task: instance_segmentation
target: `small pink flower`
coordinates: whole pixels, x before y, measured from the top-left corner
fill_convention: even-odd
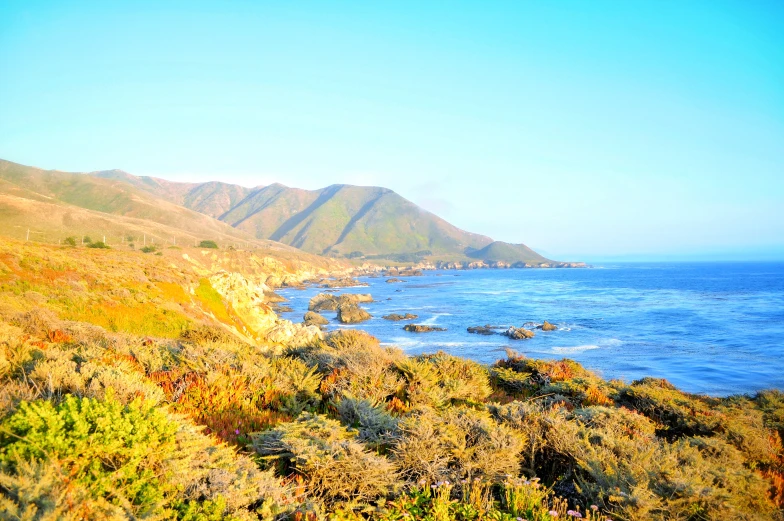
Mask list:
[[[240,433],[239,429],[235,429],[235,434],[237,435],[241,434]]]
[[[558,511],[552,510],[547,513],[552,517],[558,517],[559,515]]]
[[[594,512],[597,511],[598,511],[598,506],[596,505],[591,505],[590,507]]]

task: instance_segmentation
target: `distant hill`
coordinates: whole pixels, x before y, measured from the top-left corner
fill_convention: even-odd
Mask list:
[[[68,236],[88,235],[94,240],[101,240],[105,234],[116,242],[124,241],[129,236],[138,236],[140,241],[147,241],[191,243],[204,239],[211,239],[227,244],[251,241],[257,245],[278,248],[288,248],[268,241],[261,241],[216,219],[138,189],[125,181],[107,179],[76,173],[45,170],[0,160],[0,234],[25,239],[29,228],[33,239],[54,242]]]
[[[155,224],[153,233],[165,234],[187,233],[189,238],[216,238],[223,241],[242,240],[272,241],[267,244],[284,244],[318,255],[412,262],[418,260],[481,260],[511,263],[540,263],[549,261],[526,246],[495,242],[491,238],[462,230],[386,188],[334,185],[317,190],[305,190],[277,184],[252,188],[222,182],[184,183],[130,174],[121,170],[98,171],[85,174],[49,171],[0,160],[0,222],[20,229],[30,226],[41,228],[40,232],[62,234],[74,228],[73,223],[79,222],[79,233],[98,234],[100,230],[88,231],[98,221],[104,229],[112,222],[111,230],[136,229]],[[102,213],[91,217],[89,211]]]
[[[313,253],[339,256],[358,255],[377,257],[417,254],[421,257],[448,255],[464,256],[466,252],[479,250],[493,242],[491,238],[462,230],[386,188],[334,185],[318,190],[306,190],[288,187],[278,183],[253,189],[217,182],[198,184],[173,182],[155,178],[133,176],[125,172],[114,170],[92,173],[98,177],[120,180],[143,190],[160,195],[189,208],[214,216],[236,228],[255,236],[281,242]],[[539,261],[543,257],[535,255],[520,257],[517,261]]]
[[[219,182],[191,183],[173,182],[158,178],[143,176],[135,176],[121,170],[109,170],[89,173],[93,176],[105,179],[111,179],[123,182],[179,205],[215,218],[218,218],[241,202],[253,189],[248,188],[237,185]]]
[[[529,263],[545,263],[550,261],[530,248],[523,244],[512,244],[500,241],[495,241],[476,251],[467,252],[467,256],[472,258],[489,262],[502,262],[512,264],[519,262],[523,259]]]

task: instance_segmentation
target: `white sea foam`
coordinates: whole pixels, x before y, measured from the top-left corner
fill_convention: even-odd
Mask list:
[[[567,347],[553,347],[552,350],[553,353],[564,354],[570,354],[577,353],[590,350],[600,349],[600,346],[592,344],[587,345],[583,345]]]

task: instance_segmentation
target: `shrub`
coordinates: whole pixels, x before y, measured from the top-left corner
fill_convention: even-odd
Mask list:
[[[77,244],[78,239],[74,236],[68,236],[70,237],[66,237],[63,241],[63,244],[74,247],[78,245]]]
[[[296,421],[279,425],[274,429],[253,436],[252,445],[259,454],[277,463],[279,470],[291,470],[304,477],[307,494],[312,498],[330,505],[340,502],[353,502],[364,503],[389,494],[395,487],[397,480],[397,472],[392,462],[367,450],[364,445],[355,439],[357,433],[349,431],[337,422],[320,415],[303,413]]]
[[[203,240],[199,243],[199,247],[203,248],[218,249],[218,244],[213,240]]]
[[[376,406],[367,400],[361,400],[346,396],[337,402],[335,408],[342,423],[350,426],[358,430],[358,440],[374,445],[380,445],[389,442],[398,431],[398,419],[394,418],[384,409]]]
[[[111,399],[104,401],[70,396],[57,406],[47,401],[23,402],[15,412],[0,423],[0,477],[6,498],[0,505],[0,517],[9,518],[121,519],[171,516],[171,508],[186,509],[195,512],[222,504],[221,516],[254,504],[266,504],[269,510],[278,510],[271,502],[283,496],[282,490],[268,474],[262,473],[249,461],[218,445],[189,426],[138,400],[126,406]]]
[[[153,253],[157,251],[157,247],[153,245],[149,245],[151,246],[145,246],[140,249],[141,252],[146,253]]]
[[[429,408],[420,409],[403,418],[399,425],[400,433],[392,449],[401,471],[415,481],[422,479],[432,483],[445,480],[456,482],[462,479],[484,478],[490,481],[498,481],[508,474],[518,475],[521,455],[524,448],[524,438],[507,427],[494,422],[487,411],[480,411],[463,407],[453,407],[439,413]]]
[[[395,365],[406,381],[404,392],[406,400],[412,405],[425,405],[438,408],[449,404],[467,402],[483,402],[491,393],[487,369],[475,362],[448,355],[442,351],[435,354],[403,359]]]
[[[98,241],[96,242],[92,242],[86,245],[89,248],[106,249],[110,249],[110,247],[102,241]]]

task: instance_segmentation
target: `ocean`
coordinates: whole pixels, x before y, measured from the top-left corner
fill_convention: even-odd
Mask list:
[[[410,354],[443,351],[489,364],[504,356],[508,346],[530,358],[574,359],[605,378],[630,381],[647,376],[665,378],[684,391],[714,395],[749,393],[768,388],[784,388],[784,263],[607,263],[587,269],[532,269],[445,271],[426,271],[419,277],[400,277],[404,283],[386,283],[387,277],[362,277],[371,286],[340,289],[340,293],[372,293],[375,302],[361,305],[375,317],[361,324],[340,325],[332,312],[321,313],[330,320],[329,330],[348,327],[365,330],[378,338],[385,345],[395,345]],[[469,326],[521,326],[530,322],[540,324],[546,320],[558,326],[555,332],[536,331],[535,338],[515,341],[500,335],[486,336],[467,333]],[[282,314],[283,318],[300,322],[311,298],[324,288],[279,289],[294,311]],[[444,332],[410,333],[402,329],[407,322],[393,322],[380,318],[388,313],[414,313],[420,318],[409,322],[447,328]]]

